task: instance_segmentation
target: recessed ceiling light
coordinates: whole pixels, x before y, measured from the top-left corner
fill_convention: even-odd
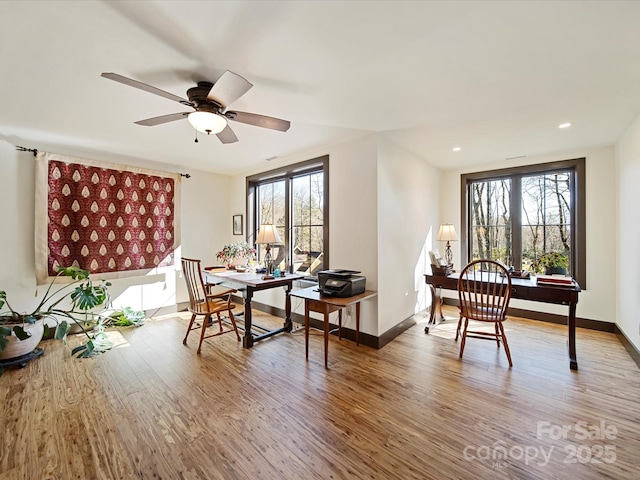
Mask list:
[[[457,152],[462,150],[461,147],[454,147],[452,150],[452,151]]]
[[[562,129],[570,127],[572,124],[569,122],[565,122],[567,123],[563,123],[559,125],[558,124],[558,128]]]

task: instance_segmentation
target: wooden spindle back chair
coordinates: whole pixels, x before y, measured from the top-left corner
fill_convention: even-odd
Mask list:
[[[235,332],[238,342],[240,337],[232,310],[236,307],[231,301],[231,295],[237,290],[218,286],[209,286],[204,283],[199,260],[186,258],[182,258],[182,268],[189,295],[189,311],[192,315],[183,343],[185,346],[190,331],[200,328],[201,332],[197,353],[201,354],[201,347],[204,339],[228,333]],[[213,324],[212,317],[215,313],[217,317],[219,332],[206,335],[206,329]],[[232,328],[223,327],[221,312],[228,312]],[[197,316],[203,316],[202,325],[198,325],[195,321]]]
[[[462,358],[467,338],[495,339],[499,347],[502,340],[510,368],[512,364],[510,352],[503,326],[512,291],[511,279],[506,268],[499,263],[491,260],[478,260],[467,264],[460,274],[458,282],[458,289],[460,316],[456,334],[456,342],[462,329],[462,338],[459,357]],[[470,330],[469,325],[470,320],[494,324],[494,331]]]

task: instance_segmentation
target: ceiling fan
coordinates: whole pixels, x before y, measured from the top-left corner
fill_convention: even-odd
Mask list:
[[[188,100],[160,89],[115,73],[101,73],[102,77],[125,84],[174,101],[194,109],[192,112],[181,112],[145,119],[134,123],[145,126],[153,126],[187,118],[193,127],[198,131],[208,134],[215,134],[223,144],[233,143],[239,140],[228,124],[228,120],[285,132],[290,128],[290,122],[285,120],[253,113],[225,110],[228,106],[247,92],[253,85],[241,76],[226,70],[215,83],[201,81],[194,87],[187,90]]]

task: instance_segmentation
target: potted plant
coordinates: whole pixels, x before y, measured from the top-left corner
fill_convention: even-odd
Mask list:
[[[230,269],[234,269],[236,266],[245,265],[254,258],[256,251],[251,244],[244,241],[239,241],[235,243],[224,245],[221,251],[216,254],[217,259]]]
[[[560,275],[567,275],[569,266],[569,258],[567,254],[556,252],[547,252],[537,259],[532,265],[532,270],[537,273],[543,273],[547,275],[559,274]]]
[[[109,348],[109,343],[102,329],[92,332],[87,331],[84,326],[86,321],[95,317],[91,310],[109,301],[108,288],[111,284],[102,280],[96,285],[89,277],[89,271],[75,267],[58,267],[56,275],[50,283],[42,299],[35,309],[28,313],[15,310],[9,302],[5,291],[0,291],[0,359],[5,360],[27,354],[36,348],[48,328],[44,323],[44,319],[53,319],[56,324],[54,338],[64,340],[72,324],[76,324],[87,338],[87,342],[73,349],[71,354],[80,357],[86,357]],[[63,283],[55,283],[62,277],[68,277],[70,281]],[[0,375],[2,369],[0,364]]]

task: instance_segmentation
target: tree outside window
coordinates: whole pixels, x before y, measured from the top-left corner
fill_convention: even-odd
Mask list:
[[[282,270],[314,276],[328,265],[328,193],[325,188],[328,176],[328,157],[303,162],[248,178],[248,216],[251,240],[255,241],[260,224],[275,224],[283,244],[271,246],[275,266]],[[265,245],[258,245],[258,259],[264,259]]]
[[[292,254],[294,271],[298,271],[308,274],[313,275],[324,268],[324,175],[320,173],[313,173],[305,176],[295,177],[292,181],[292,240],[293,250]]]
[[[569,264],[569,271],[583,287],[586,280],[585,270],[584,213],[584,158],[570,161],[462,175],[464,196],[462,204],[463,253],[468,261],[479,259],[492,259],[517,269],[530,269],[545,253],[554,252],[566,258]]]
[[[502,179],[494,181],[473,182],[470,187],[472,256],[472,260],[481,259],[492,259],[507,265],[513,265],[511,229],[511,179]]]
[[[283,268],[286,260],[285,220],[286,214],[285,181],[281,180],[257,185],[256,187],[258,202],[258,218],[257,225],[259,231],[259,226],[265,224],[274,225],[280,237],[285,243],[285,245],[274,245],[270,246],[272,250],[272,257],[274,261],[274,267]],[[266,245],[256,245],[258,260],[263,260],[266,252]]]
[[[571,172],[554,172],[553,174],[522,177],[522,267],[528,269],[543,255],[550,252],[556,252],[571,259]]]

